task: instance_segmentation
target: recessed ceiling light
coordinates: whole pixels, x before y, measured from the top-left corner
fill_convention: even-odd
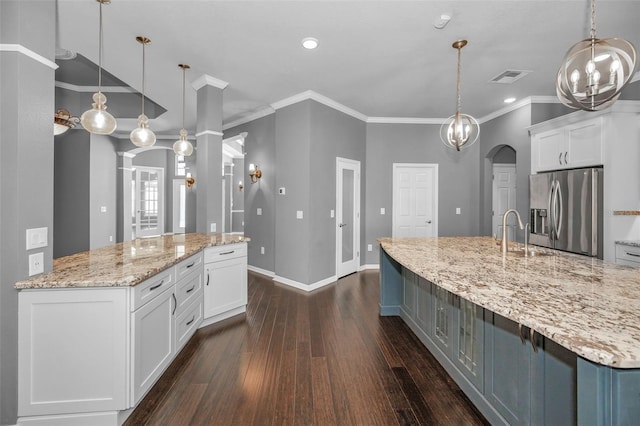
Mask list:
[[[302,44],[304,48],[311,50],[317,48],[318,44],[318,40],[315,38],[311,37],[307,37],[302,40]]]
[[[512,103],[517,99],[514,97],[510,97],[505,99],[504,98],[504,103],[508,104]]]

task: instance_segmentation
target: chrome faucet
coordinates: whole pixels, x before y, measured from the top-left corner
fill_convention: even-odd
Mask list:
[[[517,218],[520,229],[524,229],[524,226],[521,220],[521,217],[516,209],[509,209],[503,214],[502,223],[502,233],[501,248],[502,254],[507,254],[507,234],[506,230],[507,222],[507,218],[510,213],[515,213]],[[526,231],[525,234],[526,237]]]

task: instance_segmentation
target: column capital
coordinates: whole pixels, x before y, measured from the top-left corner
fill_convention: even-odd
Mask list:
[[[212,86],[218,88],[222,90],[226,88],[229,84],[228,82],[221,80],[206,74],[202,75],[192,82],[192,86],[196,91],[207,85]]]

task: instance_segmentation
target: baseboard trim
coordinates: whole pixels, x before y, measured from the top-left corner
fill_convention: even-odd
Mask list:
[[[359,271],[370,270],[376,270],[380,269],[380,265],[378,264],[364,264],[366,265],[361,265]]]
[[[247,269],[250,271],[266,276],[270,278],[274,278],[275,277],[275,273],[255,266],[249,265],[248,264]]]
[[[276,275],[273,278],[273,280],[279,283],[305,291],[310,292],[336,282],[337,278],[335,275],[322,280],[312,284],[305,284]]]
[[[97,426],[118,426],[118,411],[111,412],[94,412],[74,414],[49,415],[24,417],[18,418],[17,426],[85,426],[89,424]]]

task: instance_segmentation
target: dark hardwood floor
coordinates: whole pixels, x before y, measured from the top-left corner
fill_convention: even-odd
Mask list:
[[[249,273],[249,300],[246,314],[200,329],[163,376],[128,419],[126,425],[448,425],[488,424],[458,387],[398,317],[378,317],[379,286],[378,271],[367,271],[351,275],[309,294],[277,284],[261,275]]]

